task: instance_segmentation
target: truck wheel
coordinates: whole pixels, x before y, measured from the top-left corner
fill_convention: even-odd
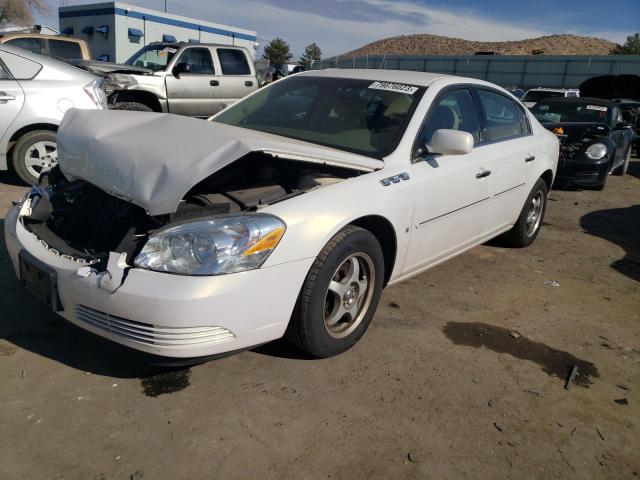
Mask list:
[[[304,283],[292,318],[285,336],[297,347],[313,356],[321,358],[329,357],[343,352],[352,347],[362,336],[368,327],[377,308],[381,293],[384,276],[383,254],[379,243],[373,234],[366,230],[355,226],[347,226],[333,237],[322,250],[311,267]]]
[[[546,209],[548,191],[547,186],[544,180],[540,178],[535,184],[528,197],[514,226],[501,237],[507,245],[517,248],[522,248],[528,246],[535,241],[541,227]]]
[[[56,132],[45,130],[36,130],[28,133],[19,138],[13,148],[12,161],[12,165],[15,172],[24,182],[30,185],[37,183],[41,173],[50,169],[57,165],[57,153]]]
[[[152,112],[153,109],[145,104],[138,102],[117,102],[111,109],[118,110],[141,111],[145,111]]]

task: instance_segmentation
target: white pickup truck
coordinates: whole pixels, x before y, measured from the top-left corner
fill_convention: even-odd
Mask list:
[[[226,45],[183,43],[152,43],[142,48],[123,64],[89,61],[79,62],[78,66],[106,77],[105,89],[108,95],[110,109],[156,111],[198,117],[208,117],[218,112],[257,89],[259,84],[252,58],[245,48]]]

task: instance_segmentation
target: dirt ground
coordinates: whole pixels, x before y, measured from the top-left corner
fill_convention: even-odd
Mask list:
[[[188,369],[168,371],[138,363],[121,349],[60,320],[21,290],[0,244],[0,478],[5,479],[364,479],[474,479],[635,478],[640,476],[640,161],[634,161],[628,177],[611,177],[605,191],[552,191],[545,225],[535,245],[518,251],[493,245],[480,246],[407,282],[387,289],[370,330],[354,349],[333,359],[307,359],[282,341]],[[0,216],[23,190],[10,176],[0,176]],[[579,366],[574,384],[565,390],[565,381],[573,365]]]

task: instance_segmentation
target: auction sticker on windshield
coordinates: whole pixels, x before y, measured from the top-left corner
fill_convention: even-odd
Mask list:
[[[380,82],[378,81],[371,84],[368,88],[374,89],[391,91],[401,93],[405,93],[411,95],[415,93],[419,88],[413,86],[404,84],[387,82]]]
[[[607,107],[603,106],[587,105],[586,108],[588,110],[604,111],[605,112],[607,111]]]

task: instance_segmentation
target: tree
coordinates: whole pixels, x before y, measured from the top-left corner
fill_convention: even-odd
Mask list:
[[[49,6],[46,0],[0,0],[0,23],[5,22],[20,26],[30,26],[33,22],[33,12],[36,11],[40,13],[48,12]]]
[[[320,48],[316,43],[313,43],[307,46],[306,45],[304,52],[299,61],[300,64],[306,66],[304,67],[309,67],[315,63],[320,61],[322,56],[322,52]]]
[[[609,52],[613,55],[640,55],[640,33],[635,33],[635,35],[628,36],[625,43],[622,45],[618,44]]]
[[[545,50],[543,49],[533,49],[531,52],[532,55],[543,55],[545,54]]]
[[[270,64],[281,67],[287,63],[292,57],[290,50],[290,45],[284,40],[278,37],[269,42],[264,49],[263,58],[268,59]]]

